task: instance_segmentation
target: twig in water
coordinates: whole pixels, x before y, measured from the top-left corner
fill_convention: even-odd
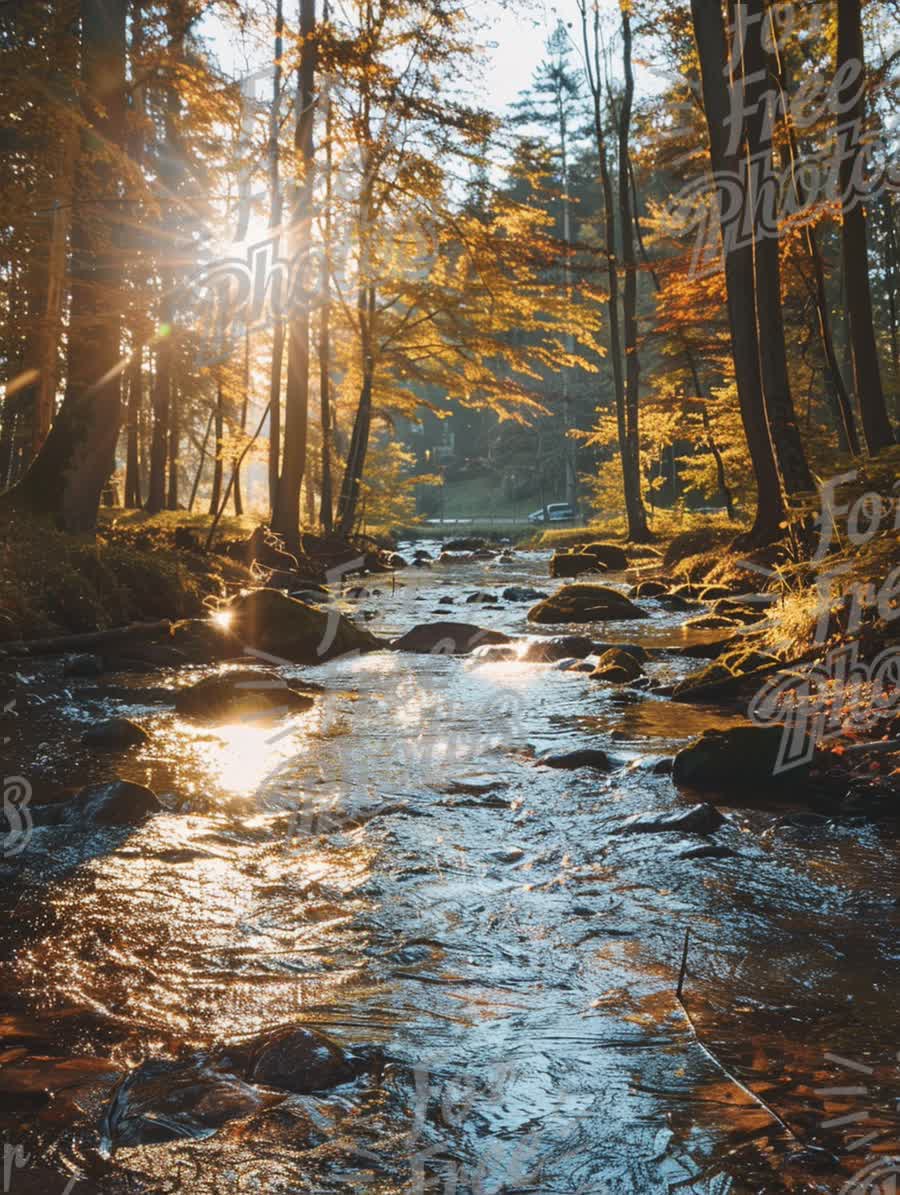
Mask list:
[[[683,990],[687,969],[689,941],[689,929],[686,929],[679,978],[676,990],[676,999],[685,1017],[697,1045],[721,1073],[770,1116],[790,1138],[799,1144],[801,1139],[780,1115],[761,1097],[725,1066],[711,1050],[701,1040],[695,1024],[683,998]]]

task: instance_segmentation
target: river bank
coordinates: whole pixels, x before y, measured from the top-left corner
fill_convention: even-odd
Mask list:
[[[39,818],[24,850],[4,861],[6,916],[2,950],[4,1138],[63,1177],[77,1169],[94,1191],[166,1191],[434,1190],[649,1191],[774,1191],[833,1191],[893,1141],[897,823],[881,808],[849,813],[827,783],[695,792],[673,783],[670,760],[702,731],[744,725],[745,708],[671,700],[674,689],[703,667],[725,628],[696,625],[722,598],[649,593],[647,558],[601,579],[633,600],[646,616],[591,625],[532,623],[535,593],[557,591],[547,551],[484,556],[466,549],[441,562],[438,543],[400,546],[400,553],[429,552],[421,567],[334,585],[321,601],[389,643],[423,625],[470,623],[512,639],[462,655],[374,650],[315,666],[277,665],[278,676],[315,699],[302,711],[209,720],[178,712],[177,692],[237,665],[123,657],[93,675],[66,675],[62,657],[6,659],[16,707],[3,729],[37,807],[61,807],[83,788],[123,779],[156,793],[158,809],[128,826]],[[355,1076],[313,1093],[290,1091],[222,1054],[288,1023],[315,1026],[348,1050],[369,1050]],[[647,655],[631,683],[609,685],[588,674],[603,657],[599,640]],[[111,717],[131,718],[148,737],[128,748],[101,751],[81,741],[86,729]],[[682,815],[711,804],[721,818],[637,833],[634,825]],[[540,760],[592,748],[609,766],[547,767]],[[713,1062],[699,1045],[677,1001],[685,929],[692,932],[682,994]],[[849,1085],[838,1057],[868,1068],[862,1097],[827,1092]],[[566,635],[589,638],[584,659],[546,647]],[[760,1096],[788,1128],[738,1088],[731,1074]],[[879,1129],[877,1142],[854,1152],[852,1138]],[[862,1110],[866,1124],[830,1124]]]

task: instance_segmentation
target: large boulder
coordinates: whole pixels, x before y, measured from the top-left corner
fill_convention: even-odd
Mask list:
[[[594,646],[591,639],[585,636],[571,635],[538,640],[529,643],[521,657],[522,661],[531,662],[552,663],[562,660],[575,659],[582,660],[592,653]]]
[[[572,578],[586,572],[602,571],[602,567],[592,555],[579,552],[559,551],[554,553],[549,566],[550,576],[556,578]]]
[[[161,811],[162,807],[155,793],[147,787],[120,778],[110,783],[90,786],[81,790],[74,800],[80,819],[99,826],[121,826],[138,824],[151,814]]]
[[[421,624],[413,628],[391,644],[394,650],[424,653],[461,655],[470,653],[478,647],[485,645],[506,644],[512,642],[511,637],[499,631],[488,630],[471,624],[447,622],[437,622],[430,624]]]
[[[174,701],[176,712],[197,717],[214,718],[229,718],[254,715],[260,713],[301,712],[313,707],[314,697],[290,686],[273,671],[260,669],[233,669],[206,678],[177,692]]]
[[[580,551],[584,554],[593,557],[596,562],[610,571],[622,571],[629,565],[625,551],[617,545],[600,543],[595,542],[581,547]]]
[[[226,632],[246,647],[267,653],[293,663],[314,664],[349,653],[372,651],[387,646],[371,633],[335,611],[327,612],[291,598],[276,590],[263,588],[238,597],[227,606],[225,611],[230,617]]]
[[[640,662],[628,651],[621,649],[611,649],[602,655],[590,676],[594,679],[609,683],[624,684],[635,680],[643,674]]]
[[[618,591],[600,585],[582,584],[565,585],[552,595],[532,608],[527,615],[530,621],[542,624],[567,623],[590,623],[600,621],[642,619],[648,617],[647,613]]]
[[[786,771],[778,771],[778,767],[783,731],[779,726],[766,727],[747,725],[721,730],[709,730],[676,754],[672,774],[676,784],[702,791],[756,788],[767,789],[775,783],[787,782],[795,785],[806,778],[809,765],[801,765]]]

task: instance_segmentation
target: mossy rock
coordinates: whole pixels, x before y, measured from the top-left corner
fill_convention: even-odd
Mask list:
[[[770,674],[780,663],[776,657],[761,652],[750,652],[737,658],[716,659],[700,671],[684,679],[675,686],[672,695],[673,700],[685,703],[711,701],[733,701],[751,697],[755,690],[763,685]]]
[[[592,557],[605,568],[611,571],[621,571],[627,568],[628,560],[625,551],[617,545],[595,542],[584,546],[579,550],[584,554]]]
[[[227,608],[231,618],[227,633],[244,646],[276,656],[292,663],[315,664],[353,652],[366,652],[384,648],[386,644],[336,611],[327,612],[289,597],[277,590],[263,588],[233,599]]]
[[[640,664],[630,652],[620,649],[611,649],[601,656],[594,671],[590,674],[593,679],[619,684],[629,683],[642,675],[643,671]]]
[[[654,579],[648,579],[635,584],[630,591],[630,596],[640,598],[655,598],[668,594],[669,586],[666,582]]]
[[[764,788],[786,782],[794,785],[808,774],[808,764],[782,771],[778,770],[784,728],[777,726],[767,727],[748,725],[722,730],[710,730],[676,754],[672,774],[676,784],[698,790],[718,790]]]
[[[567,552],[555,552],[550,562],[550,576],[556,578],[571,578],[586,572],[599,571],[602,567],[593,556],[585,553]]]
[[[643,619],[648,617],[647,613],[618,591],[603,586],[587,584],[572,584],[564,586],[552,595],[532,608],[527,616],[530,621],[541,624],[576,623],[589,623],[601,621]]]

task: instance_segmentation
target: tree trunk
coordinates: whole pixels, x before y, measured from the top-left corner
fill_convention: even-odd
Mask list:
[[[170,389],[170,397],[168,427],[168,480],[166,508],[173,511],[178,509],[179,501],[179,478],[178,474],[180,437],[180,411],[179,404],[180,396],[177,388],[173,385]]]
[[[308,302],[301,301],[298,310],[290,317],[288,335],[288,367],[285,401],[284,444],[282,466],[272,526],[289,544],[297,542],[299,534],[299,502],[307,455],[310,351],[310,315]],[[296,233],[294,258],[299,279],[295,285],[296,294],[306,294],[310,264],[311,218],[314,161],[313,152],[313,131],[316,99],[314,91],[316,58],[315,0],[300,0],[301,53],[298,86],[298,109],[295,136],[295,146],[303,171],[291,220]]]
[[[854,192],[854,176],[857,170],[863,131],[865,70],[840,90],[838,95],[840,162],[840,179],[843,209],[842,230],[842,254],[847,293],[847,303],[854,381],[868,453],[872,456],[896,441],[887,413],[874,330],[872,302],[870,286],[866,216],[861,196]],[[864,48],[859,0],[838,0],[837,70],[840,77],[842,69],[853,63],[864,64]]]
[[[133,353],[128,370],[128,400],[126,430],[126,458],[124,503],[127,508],[136,509],[141,507],[141,483],[139,453],[139,427],[143,393],[142,351],[139,346]]]
[[[64,530],[87,533],[95,528],[100,495],[113,469],[121,416],[120,375],[122,284],[114,201],[119,197],[120,174],[107,155],[97,155],[97,143],[120,150],[124,146],[125,90],[126,0],[80,0],[84,126],[74,192],[77,201],[72,216],[72,284],[67,345],[67,383],[64,401],[38,456],[18,487],[7,495],[7,500],[29,511],[51,515]]]
[[[195,475],[187,508],[189,513],[193,511],[207,455],[207,448],[215,416],[215,407],[210,412],[200,450],[197,468]]]
[[[887,190],[882,197],[882,203],[886,225],[886,280],[890,323],[895,409],[895,417],[898,413],[897,402],[900,393],[900,329],[898,329],[898,254],[897,235],[892,193]]]
[[[755,295],[761,379],[771,437],[786,492],[790,495],[811,491],[815,487],[807,461],[796,416],[789,378],[781,293],[780,246],[778,227],[778,185],[773,168],[772,149],[772,128],[775,117],[768,103],[769,75],[763,44],[764,0],[743,0],[733,6],[735,24],[744,22],[739,88],[746,102],[746,174],[751,188],[748,199],[752,216],[755,274]]]
[[[277,503],[281,452],[281,395],[284,340],[284,321],[276,317],[273,328],[272,353],[270,372],[268,474],[270,514],[274,514]],[[280,229],[282,215],[279,155],[279,142],[280,108],[282,89],[283,17],[283,0],[276,0],[273,94],[269,134],[270,228]],[[277,236],[273,255],[277,256],[280,240]]]
[[[634,92],[632,57],[632,37],[628,0],[623,0],[621,5],[625,86],[619,117],[618,141],[619,161],[619,204],[624,274],[623,321],[625,360],[625,450],[623,454],[623,468],[629,541],[646,542],[654,538],[649,529],[641,492],[639,417],[640,362],[637,340],[637,274],[634,243],[634,219],[629,181],[629,141]]]
[[[48,9],[53,25],[52,54],[47,89],[58,117],[54,122],[51,142],[43,148],[48,157],[49,187],[38,206],[53,209],[45,222],[46,236],[44,245],[32,254],[30,268],[30,294],[33,316],[23,355],[23,370],[35,373],[34,381],[28,389],[31,408],[28,460],[35,458],[46,438],[53,419],[58,378],[58,356],[66,278],[66,264],[72,209],[72,193],[79,140],[75,97],[72,88],[72,73],[76,64],[77,28],[73,28],[73,14],[69,5],[56,0]]]
[[[338,532],[345,538],[352,533],[355,523],[370,434],[375,365],[373,348],[376,295],[374,286],[360,287],[358,305],[361,333],[362,383],[338,505]]]
[[[170,414],[173,381],[174,345],[173,337],[175,272],[172,264],[175,257],[171,226],[162,228],[160,237],[161,261],[159,269],[162,291],[159,307],[160,331],[157,338],[156,365],[153,394],[153,425],[147,510],[154,515],[166,506],[166,463],[169,456]],[[176,189],[179,175],[177,125],[179,109],[179,94],[175,82],[170,80],[165,90],[165,140],[159,171],[164,197],[169,198]],[[167,17],[169,50],[173,61],[180,58],[185,30],[184,0],[168,0]],[[176,212],[173,204],[169,209],[169,225]]]
[[[241,440],[246,430],[249,400],[249,371],[250,337],[249,332],[245,332],[244,343],[244,357],[241,386],[241,405],[240,422]],[[234,512],[236,516],[242,516],[244,510],[243,493],[241,485],[241,463],[243,448],[243,442],[238,451],[233,470],[233,490]]]
[[[209,513],[215,517],[220,506],[223,475],[224,421],[224,400],[222,380],[220,375],[217,383],[216,400],[214,415],[215,441],[215,457]]]
[[[851,400],[835,350],[831,313],[828,302],[824,266],[815,228],[812,224],[804,224],[802,234],[812,273],[812,283],[806,283],[816,308],[818,332],[825,363],[837,430],[842,449],[856,455],[860,452],[859,438]],[[795,169],[799,153],[793,121],[782,116],[786,147],[783,157],[784,168],[790,171],[792,187],[798,210],[803,211],[808,205],[809,197],[801,175]],[[771,8],[767,17],[772,36],[779,87],[786,93],[789,89],[790,81],[784,61],[777,48],[777,39]]]
[[[333,219],[332,207],[333,131],[332,105],[326,82],[323,94],[324,117],[325,181],[323,242],[320,287],[320,308],[318,349],[320,393],[321,462],[320,523],[325,534],[332,533],[334,514],[333,509],[332,454],[333,449],[331,391],[331,246]],[[327,23],[329,16],[328,4],[325,0],[322,19]]]
[[[747,188],[743,184],[741,209],[726,216],[725,200],[720,191],[719,198],[725,256],[725,274],[730,331],[740,411],[757,487],[756,511],[752,528],[746,538],[748,545],[771,542],[779,537],[784,508],[780,479],[768,427],[761,380],[758,337],[756,319],[753,244],[732,244],[735,220],[739,232],[746,222]],[[738,153],[732,152],[728,144],[729,97],[725,69],[727,54],[725,30],[720,0],[691,0],[694,32],[700,60],[704,108],[709,135],[711,165],[714,176],[746,179],[746,171],[741,171]]]

